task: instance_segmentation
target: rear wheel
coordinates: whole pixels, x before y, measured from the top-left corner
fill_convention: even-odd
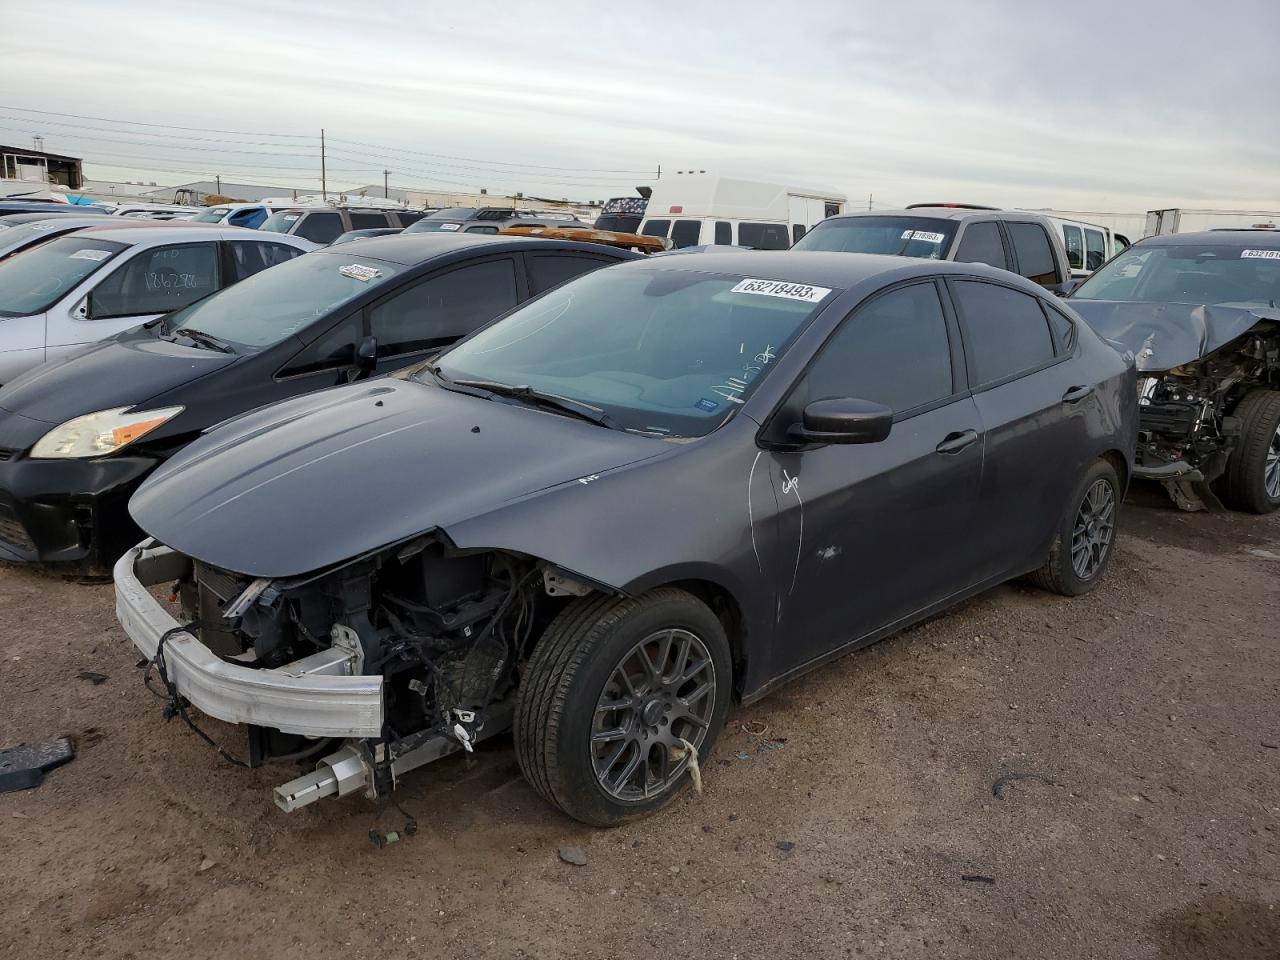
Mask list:
[[[600,826],[614,825],[659,809],[689,782],[687,741],[704,757],[721,730],[730,703],[731,665],[728,640],[719,619],[703,603],[681,589],[661,588],[634,600],[603,597],[577,599],[563,610],[536,645],[521,683],[515,720],[515,742],[518,761],[528,781],[546,799],[579,821]]]
[[[1222,491],[1229,505],[1237,509],[1261,514],[1270,513],[1280,507],[1280,390],[1254,390],[1247,394],[1232,413],[1242,421],[1242,429],[1238,447],[1228,460]]]
[[[1097,460],[1085,473],[1076,487],[1044,565],[1031,575],[1031,580],[1045,589],[1067,596],[1076,596],[1088,592],[1100,581],[1112,559],[1116,534],[1120,487],[1115,469],[1107,460]]]

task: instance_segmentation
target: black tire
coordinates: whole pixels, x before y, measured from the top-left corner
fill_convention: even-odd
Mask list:
[[[598,727],[599,716],[616,717],[599,709],[637,649],[663,634],[682,644],[684,631],[702,643],[706,664],[698,675],[699,690],[710,669],[714,689],[696,701],[706,725],[693,732],[692,720],[664,715],[657,729],[644,724],[643,696],[625,697],[636,704],[619,711],[648,737],[650,728],[667,740],[686,728],[703,762],[721,730],[728,710],[732,684],[730,647],[723,625],[706,605],[683,590],[664,586],[633,600],[607,596],[587,597],[572,601],[547,628],[530,657],[519,689],[514,724],[515,749],[522,773],[539,794],[573,818],[594,826],[611,826],[649,814],[664,805],[690,782],[687,757],[678,759],[668,771],[673,755],[655,740],[642,746],[636,734],[626,736],[626,746],[644,758],[644,790],[648,791],[649,756],[663,760],[664,785],[646,797],[620,798],[607,791],[596,771],[604,747],[592,738],[609,732]],[[669,655],[683,656],[668,644],[658,668],[665,673]],[[653,699],[666,696],[655,677]],[[672,678],[685,670],[680,667],[671,671]],[[613,720],[619,730],[628,724]]]
[[[1263,515],[1280,508],[1280,478],[1273,474],[1280,466],[1274,458],[1280,453],[1280,391],[1259,389],[1248,393],[1232,413],[1243,421],[1238,445],[1228,461],[1222,487],[1224,498],[1230,507]],[[1268,479],[1273,479],[1275,487],[1268,489]]]
[[[1108,460],[1101,459],[1094,462],[1083,475],[1073,491],[1044,565],[1030,575],[1029,580],[1043,589],[1066,596],[1079,596],[1093,589],[1106,573],[1114,554],[1121,489],[1116,470]],[[1106,484],[1110,491],[1110,531],[1104,547],[1092,556],[1096,565],[1083,573],[1079,570],[1071,546],[1086,508],[1085,498],[1096,492],[1099,483]]]

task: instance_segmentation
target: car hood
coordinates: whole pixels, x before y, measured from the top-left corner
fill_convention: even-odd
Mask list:
[[[214,566],[257,577],[285,577],[311,572],[435,528],[444,529],[541,491],[658,455],[670,447],[662,440],[611,430],[560,415],[408,381],[385,379],[331,389],[266,407],[218,427],[163,464],[132,498],[129,511],[142,529],[166,545]],[[589,518],[566,518],[566,523],[589,522]]]
[[[146,330],[137,330],[95,345],[62,360],[38,366],[7,383],[0,392],[0,410],[56,425],[87,413],[144,403],[160,394],[235,363],[237,356],[156,339]]]
[[[1202,358],[1240,336],[1263,320],[1280,321],[1280,309],[1254,309],[1175,303],[1123,302],[1096,300],[1079,300],[1072,298],[1067,302],[1101,336],[1123,347],[1134,354],[1138,371],[1162,372]]]

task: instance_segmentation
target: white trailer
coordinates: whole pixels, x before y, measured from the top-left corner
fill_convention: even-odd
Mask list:
[[[675,248],[713,244],[736,245],[765,249],[786,249],[812,227],[827,217],[843,212],[847,197],[842,193],[832,189],[788,186],[783,184],[722,177],[700,173],[682,173],[660,180],[653,188],[639,233],[669,239]]]
[[[1168,234],[1196,232],[1217,229],[1276,229],[1280,224],[1280,211],[1256,211],[1171,208],[1147,211],[1144,236],[1154,236]]]

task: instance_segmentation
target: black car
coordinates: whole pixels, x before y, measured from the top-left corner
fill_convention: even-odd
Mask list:
[[[125,502],[145,476],[210,425],[264,404],[409,364],[463,336],[526,299],[583,272],[638,256],[629,252],[587,244],[536,239],[435,236],[375,238],[303,256],[266,271],[162,319],[122,333],[64,361],[42,366],[0,388],[0,558],[102,571],[140,536],[126,513]]]
[[[1268,513],[1280,509],[1280,232],[1272,230],[1215,230],[1204,232],[1150,237],[1135,243],[1090,276],[1071,295],[1071,305],[1101,334],[1135,353],[1139,377],[1141,429],[1134,476],[1161,482],[1179,507],[1187,510],[1220,509],[1224,504],[1247,512]]]
[[[209,433],[163,466],[134,496],[129,510],[153,539],[116,564],[117,605],[126,631],[162,672],[170,699],[251,728],[253,757],[321,748],[312,737],[336,741],[316,772],[276,789],[285,810],[356,789],[384,795],[407,770],[513,725],[519,764],[541,795],[585,823],[612,824],[659,808],[688,780],[688,766],[711,749],[733,696],[748,702],[837,655],[869,643],[1007,579],[1026,574],[1061,594],[1081,594],[1096,585],[1110,562],[1137,429],[1134,367],[1038,285],[985,266],[878,256],[758,251],[647,259],[579,278],[509,314],[438,357],[381,381],[351,385],[261,409]],[[146,588],[177,580],[184,628]]]

